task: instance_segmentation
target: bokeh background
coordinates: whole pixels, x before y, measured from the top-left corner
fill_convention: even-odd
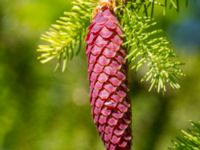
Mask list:
[[[87,68],[85,54],[83,49],[78,57],[69,63],[67,69],[63,74],[59,71],[53,72],[54,63],[50,63],[43,65],[38,62],[36,49],[40,41],[40,34],[44,33],[55,20],[67,10],[71,9],[71,0],[0,0],[0,150],[104,150],[103,145],[100,140],[92,121],[88,96],[89,91],[87,77]],[[167,35],[172,43],[181,59],[185,64],[184,69],[187,76],[180,80],[182,88],[176,91],[171,90],[164,96],[155,92],[148,93],[148,84],[138,82],[142,74],[129,71],[129,85],[131,90],[130,95],[133,106],[133,118],[134,150],[167,150],[175,136],[180,133],[180,129],[188,127],[190,120],[196,121],[200,120],[200,10],[200,0],[190,0],[191,3],[188,9],[181,5],[180,14],[173,10],[168,10],[167,16],[162,16],[162,12],[158,10],[156,16],[159,21],[159,26],[167,31]]]

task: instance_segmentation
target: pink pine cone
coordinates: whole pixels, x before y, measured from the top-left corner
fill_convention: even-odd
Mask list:
[[[103,7],[95,16],[92,21],[91,25],[89,27],[89,31],[86,40],[87,44],[86,51],[88,63],[88,74],[90,85],[90,101],[92,108],[92,113],[95,124],[107,150],[130,150],[132,137],[131,132],[131,107],[129,99],[127,93],[128,89],[126,84],[127,74],[126,68],[125,59],[126,54],[122,46],[123,41],[122,38],[122,31],[119,23],[112,10],[107,7]]]

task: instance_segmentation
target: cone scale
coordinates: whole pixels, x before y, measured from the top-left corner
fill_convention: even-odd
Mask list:
[[[90,102],[92,109],[92,113],[93,119],[98,131],[101,138],[105,146],[106,150],[130,150],[132,137],[131,132],[131,108],[130,101],[127,94],[128,89],[127,86],[127,72],[125,59],[126,53],[122,46],[123,41],[122,34],[123,34],[118,21],[114,14],[113,10],[111,6],[111,2],[106,2],[102,3],[99,3],[99,5],[88,29],[88,33],[86,39],[87,46],[86,47],[86,52],[88,64],[88,75],[90,87]]]

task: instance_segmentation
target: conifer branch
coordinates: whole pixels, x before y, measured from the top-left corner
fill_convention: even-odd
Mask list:
[[[173,146],[168,150],[199,150],[200,148],[200,122],[194,123],[193,121],[191,124],[192,127],[186,131],[182,130],[182,134],[180,136],[179,135],[175,141],[173,141]]]
[[[163,8],[163,12],[164,16],[166,13],[166,9],[171,8],[173,8],[177,10],[178,12],[179,10],[179,0],[143,0],[135,1],[137,0],[133,0],[129,2],[133,4],[134,11],[135,9],[138,14],[145,14],[143,15],[153,17],[154,13],[155,7],[156,6]],[[187,3],[189,2],[186,0],[186,4]]]
[[[51,28],[44,34],[40,37],[46,43],[42,45],[39,45],[39,47],[37,51],[41,53],[39,57],[40,61],[43,63],[45,63],[53,59],[58,59],[58,62],[56,68],[61,65],[62,67],[63,72],[64,70],[67,62],[75,56],[73,55],[77,55],[82,47],[82,40],[83,42],[86,34],[87,25],[88,26],[89,25],[92,14],[93,9],[96,5],[96,1],[94,0],[77,0],[73,1],[73,6],[71,12],[65,12],[63,17],[60,17],[59,21],[58,19],[55,25],[54,23]]]
[[[127,49],[128,53],[127,59],[129,60],[131,68],[137,71],[141,68],[145,68],[147,69],[146,73],[141,81],[150,81],[150,91],[153,87],[157,88],[158,92],[162,91],[166,91],[166,86],[169,85],[173,88],[179,88],[178,79],[184,74],[180,68],[182,64],[179,62],[168,41],[163,34],[163,31],[157,28],[155,20],[151,19],[155,13],[155,6],[163,7],[164,10],[170,6],[176,9],[178,8],[179,0],[131,0],[124,6],[123,2],[118,4],[116,12],[120,14],[119,18],[122,22],[122,26],[125,32],[125,41],[124,45]],[[40,61],[43,63],[47,62],[53,59],[57,59],[58,61],[56,68],[58,68],[58,66],[62,66],[62,70],[64,71],[67,62],[77,55],[82,48],[84,38],[87,32],[87,28],[90,22],[92,15],[93,10],[97,4],[97,0],[74,0],[73,3],[73,7],[71,12],[65,12],[63,17],[60,18],[46,33],[41,36],[41,38],[45,43],[39,46],[38,50],[41,54],[39,57]],[[125,12],[121,14],[120,12]]]
[[[166,92],[166,86],[169,84],[173,88],[177,89],[181,87],[178,83],[179,77],[184,75],[181,67],[182,63],[178,59],[165,36],[164,35],[162,30],[157,28],[157,24],[155,20],[149,17],[139,17],[136,12],[130,9],[131,5],[125,8],[122,18],[122,25],[124,29],[126,42],[125,41],[124,45],[128,51],[127,58],[130,64],[131,69],[135,69],[137,71],[142,68],[147,71],[141,81],[150,81],[150,91],[153,87],[157,88],[158,93],[161,91]]]

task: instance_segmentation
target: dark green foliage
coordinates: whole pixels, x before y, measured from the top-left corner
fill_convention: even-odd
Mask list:
[[[193,121],[191,124],[192,127],[186,131],[183,130],[181,135],[178,137],[177,137],[176,141],[173,141],[173,145],[171,149],[170,147],[169,150],[200,150],[200,122],[194,123]]]

